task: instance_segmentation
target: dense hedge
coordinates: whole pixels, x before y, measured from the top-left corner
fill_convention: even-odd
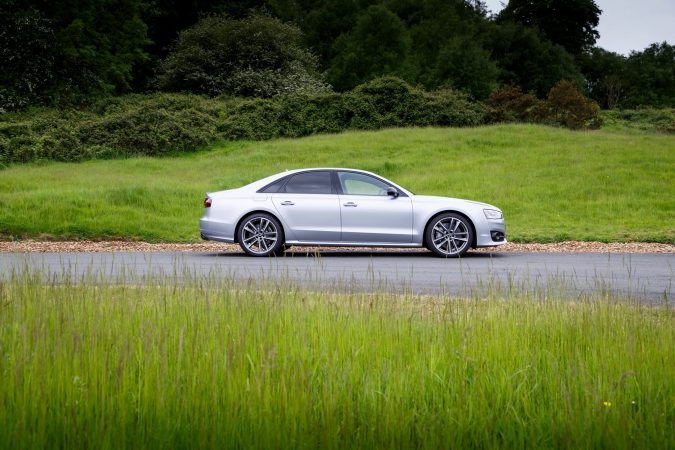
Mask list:
[[[493,91],[488,100],[488,122],[528,122],[562,126],[572,129],[598,129],[602,123],[599,106],[596,102],[588,99],[580,92],[574,82],[567,80],[561,80],[550,90],[546,99],[541,100],[529,93],[523,93],[518,86],[504,86]]]
[[[245,139],[258,140],[279,137],[296,137],[325,132],[338,132],[351,129],[375,129],[400,126],[474,126],[485,122],[486,107],[453,90],[426,92],[413,88],[397,78],[380,78],[360,86],[348,93],[298,97],[294,96],[265,99],[211,98],[185,94],[167,94],[133,95],[109,99],[84,110],[39,110],[0,116],[0,164],[25,162],[45,159],[67,161],[140,155],[159,155],[176,152],[190,152],[216,141]]]
[[[648,108],[643,109],[620,109],[602,111],[603,122],[603,126],[609,129],[624,130],[636,130],[650,132],[658,132],[670,134],[675,134],[675,108],[664,108],[660,109]]]

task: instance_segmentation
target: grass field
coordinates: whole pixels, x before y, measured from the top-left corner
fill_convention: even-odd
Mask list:
[[[41,448],[370,448],[673,448],[675,412],[675,315],[672,308],[634,304],[600,296],[569,301],[515,295],[502,300],[490,296],[461,299],[384,294],[309,293],[285,282],[254,288],[221,278],[193,279],[179,284],[169,277],[105,283],[93,275],[75,284],[59,283],[22,271],[0,285],[0,449]]]
[[[534,125],[504,125],[461,129],[394,129],[375,132],[354,132],[297,139],[260,142],[230,142],[194,154],[163,158],[142,158],[87,162],[78,164],[48,163],[41,165],[16,166],[0,171],[0,234],[6,238],[19,237],[56,238],[119,238],[155,241],[198,241],[203,193],[238,186],[285,169],[324,166],[352,167],[375,171],[418,193],[468,198],[497,205],[504,210],[510,240],[544,242],[565,240],[636,241],[675,242],[675,135],[638,132],[576,132]]]

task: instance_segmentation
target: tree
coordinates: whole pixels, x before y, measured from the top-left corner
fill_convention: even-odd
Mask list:
[[[32,103],[59,104],[74,101],[80,101],[96,95],[122,93],[130,90],[135,66],[146,62],[148,57],[145,48],[149,43],[142,17],[146,6],[143,0],[92,0],[84,2],[77,0],[62,0],[55,2],[44,0],[4,0],[2,7],[2,28],[1,32],[3,71],[1,89],[4,93],[12,91],[21,95],[29,93],[25,98]]]
[[[627,106],[642,106],[675,107],[675,46],[664,42],[660,44],[654,43],[641,52],[632,52],[627,59],[626,81],[628,85],[626,99],[624,103]]]
[[[485,99],[497,85],[497,76],[499,72],[495,63],[491,61],[489,53],[474,41],[469,39],[453,38],[441,47],[436,64],[436,77],[439,81],[448,83],[457,88],[463,90],[480,99]]]
[[[39,11],[31,7],[20,9],[12,2],[0,4],[0,113],[20,109],[30,104],[38,101],[40,93],[53,81],[53,68],[55,56],[54,41],[54,33],[51,22]]]
[[[279,20],[267,15],[253,14],[239,21],[220,15],[206,17],[193,26],[181,32],[173,50],[161,63],[158,84],[161,89],[169,91],[182,91],[205,94],[214,96],[223,94],[244,96],[267,97],[291,93],[314,93],[328,90],[316,72],[317,60],[302,44],[302,34],[297,26],[283,23]]]
[[[492,58],[497,64],[500,70],[499,77],[500,84],[520,86],[525,92],[534,92],[540,98],[545,97],[551,88],[561,79],[573,80],[579,85],[583,85],[583,77],[573,57],[560,46],[552,43],[544,38],[535,30],[511,23],[505,23],[494,27],[491,33],[491,41],[489,47],[492,51]]]
[[[626,58],[616,53],[607,51],[599,47],[595,47],[579,57],[581,69],[586,79],[586,86],[590,97],[596,101],[604,108],[613,109],[625,98],[627,85],[626,78]]]
[[[354,25],[357,15],[374,0],[267,0],[266,7],[283,20],[294,22],[302,29],[306,43],[319,58],[322,69],[326,69],[331,60],[335,57],[334,45],[339,36],[350,31]]]
[[[387,6],[406,24],[411,40],[411,48],[405,73],[405,78],[414,83],[420,83],[431,90],[450,80],[438,78],[442,72],[447,69],[450,43],[458,41],[471,42],[473,48],[485,48],[482,35],[488,23],[484,12],[463,0],[392,0],[387,2]],[[466,80],[455,79],[453,83],[459,88],[465,87]],[[439,61],[440,52],[445,48],[445,53]]]
[[[337,90],[348,90],[365,81],[383,75],[400,74],[404,69],[410,48],[410,38],[404,23],[393,13],[383,5],[372,5],[359,15],[355,25],[348,33],[344,34],[336,41],[334,49],[336,56],[330,63],[327,73],[327,79]]]
[[[560,45],[573,55],[578,55],[595,44],[599,36],[597,29],[601,12],[594,0],[509,0],[508,4],[498,15],[498,22],[512,22],[520,24],[526,27],[537,29],[547,38],[554,43]]]

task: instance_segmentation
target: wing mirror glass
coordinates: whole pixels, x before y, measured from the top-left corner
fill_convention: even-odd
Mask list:
[[[397,189],[393,187],[388,187],[387,191],[387,195],[393,197],[393,198],[397,198],[400,195]]]

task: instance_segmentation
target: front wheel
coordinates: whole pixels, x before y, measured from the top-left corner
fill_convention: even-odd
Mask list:
[[[261,213],[257,213],[246,218],[241,224],[238,230],[238,241],[242,249],[248,254],[254,256],[268,256],[274,254],[281,254],[284,242],[283,229],[278,220],[269,214]]]
[[[468,219],[460,215],[453,213],[446,213],[436,217],[429,223],[425,232],[425,236],[427,248],[439,256],[444,257],[456,257],[463,256],[469,249],[473,240],[473,231]]]

